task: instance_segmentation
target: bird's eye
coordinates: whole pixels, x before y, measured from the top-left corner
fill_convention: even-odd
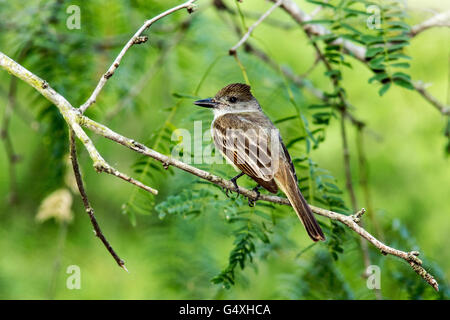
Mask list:
[[[233,96],[229,98],[229,102],[234,103],[237,101],[237,98]]]

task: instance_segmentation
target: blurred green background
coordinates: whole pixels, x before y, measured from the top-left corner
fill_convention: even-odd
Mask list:
[[[143,173],[139,155],[99,137],[89,134],[106,160],[121,171],[145,180],[161,193],[152,199],[128,184],[109,175],[97,174],[81,145],[78,149],[85,183],[98,220],[107,238],[126,263],[129,274],[119,268],[92,231],[92,227],[71,180],[67,159],[67,129],[56,108],[20,80],[17,84],[16,104],[9,127],[9,134],[20,160],[15,167],[17,175],[17,200],[11,203],[10,175],[6,152],[0,152],[0,299],[375,299],[375,292],[367,288],[359,240],[349,229],[341,235],[343,252],[334,260],[330,243],[312,244],[290,208],[279,206],[265,210],[277,221],[271,228],[269,245],[255,239],[256,252],[244,270],[236,269],[236,285],[228,289],[209,281],[226,267],[237,224],[227,222],[226,216],[233,210],[247,210],[245,199],[227,199],[219,189],[207,184],[201,184],[192,176],[176,169],[164,171],[156,161],[145,163],[147,174]],[[419,250],[425,265],[441,284],[441,290],[437,294],[403,261],[395,257],[382,255],[369,244],[371,263],[381,267],[381,292],[384,299],[449,299],[450,256],[448,234],[450,227],[450,167],[445,152],[446,138],[443,134],[447,120],[416,92],[398,87],[391,88],[382,98],[377,94],[380,85],[366,81],[373,75],[364,65],[350,58],[353,68],[344,68],[342,83],[354,108],[353,114],[367,124],[364,146],[370,170],[369,182],[374,218],[380,226],[385,243],[404,251]],[[220,12],[208,1],[198,1],[198,10],[191,17],[183,10],[159,21],[146,32],[148,42],[131,48],[87,115],[121,133],[167,154],[173,145],[169,138],[176,127],[193,131],[194,120],[203,120],[203,130],[208,131],[212,115],[206,110],[198,110],[192,103],[193,99],[210,97],[228,83],[245,82],[240,68],[228,51],[238,40],[231,21],[241,23],[234,0],[226,3],[236,14]],[[129,0],[101,1],[0,1],[0,50],[48,82],[76,107],[84,102],[127,40],[146,20],[182,1]],[[272,59],[301,75],[314,63],[315,53],[302,30],[279,8],[256,29],[250,42],[266,51]],[[311,124],[312,120],[308,106],[318,102],[310,94],[285,81],[282,76],[252,55],[240,50],[239,57],[247,72],[254,94],[273,121],[296,113],[289,99],[289,88],[300,111]],[[409,73],[413,79],[432,84],[428,89],[438,100],[448,104],[449,55],[449,30],[435,27],[416,36],[405,50],[412,58]],[[339,120],[332,118],[325,131],[325,140],[308,154],[304,142],[295,144],[289,149],[292,157],[307,157],[334,176],[339,189],[346,190]],[[60,188],[66,189],[74,200],[70,207],[73,217],[67,224],[54,219],[38,221],[36,216],[44,199]],[[408,3],[406,22],[413,25],[444,9],[442,3],[412,1]],[[164,214],[168,201],[180,202],[179,195],[193,190],[206,190],[212,195],[200,199],[202,209],[182,208]],[[353,179],[360,207],[367,207],[361,186],[356,149],[356,129],[347,124]],[[264,1],[246,0],[240,5],[247,27],[273,4]],[[66,8],[73,3],[81,8],[81,29],[66,29]],[[75,264],[81,269],[81,290],[66,289],[67,268]],[[3,113],[8,102],[11,78],[3,69],[0,73],[0,107]],[[331,86],[320,63],[308,76],[313,85],[327,91]],[[298,123],[279,124],[285,142],[298,135]],[[230,179],[235,174],[228,165],[213,166],[196,165]],[[315,4],[297,0],[298,4],[308,13],[315,9]],[[333,227],[327,219],[319,217],[328,234]],[[368,231],[377,232],[368,216],[365,221]],[[309,174],[300,164],[297,171],[300,177]],[[350,208],[348,193],[344,190],[341,196]],[[252,187],[250,179],[242,178],[241,183]],[[258,202],[255,208],[265,208]]]

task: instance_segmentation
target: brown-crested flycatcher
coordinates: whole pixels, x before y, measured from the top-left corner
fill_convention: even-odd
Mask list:
[[[294,166],[277,128],[263,112],[257,100],[250,92],[250,85],[235,83],[227,86],[222,89],[212,98],[195,101],[196,105],[213,109],[214,117],[211,127],[212,135],[216,147],[235,168],[242,172],[231,180],[239,191],[236,180],[245,173],[259,184],[254,190],[261,186],[273,193],[277,193],[279,187],[285,193],[295,211],[305,227],[308,234],[313,241],[324,240],[326,239],[310,208],[301,193],[299,188]]]

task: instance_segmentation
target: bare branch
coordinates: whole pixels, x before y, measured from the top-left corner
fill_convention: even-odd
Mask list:
[[[413,84],[416,91],[420,94],[428,101],[440,112],[444,115],[450,116],[450,106],[447,106],[438,101],[438,100],[427,91],[426,90],[426,85],[421,81],[414,81]]]
[[[117,263],[123,269],[128,272],[124,262],[116,253],[103,234],[94,214],[94,211],[89,202],[87,194],[86,194],[79,167],[78,163],[76,147],[74,131],[70,128],[70,156],[72,164],[77,185],[85,208],[87,214],[88,214],[92,224],[94,228],[95,235],[100,239],[106,248]]]
[[[279,6],[281,5],[282,1],[283,0],[278,0],[273,6],[262,15],[261,16],[248,30],[236,45],[232,47],[229,51],[229,55],[234,55],[239,47],[246,42],[249,37],[255,28],[265,19]]]
[[[15,151],[14,145],[11,138],[9,130],[9,126],[12,113],[16,103],[17,77],[11,77],[8,95],[1,126],[0,131],[0,138],[3,142],[5,150],[7,157],[9,168],[9,182],[10,188],[9,192],[8,201],[11,205],[17,202],[17,182],[16,165],[20,160],[20,156]]]
[[[121,99],[105,116],[106,121],[108,121],[116,115],[126,106],[130,105],[135,97],[139,94],[163,65],[164,60],[166,59],[169,54],[170,50],[176,46],[183,38],[186,32],[191,24],[191,18],[181,23],[180,29],[169,44],[162,46],[159,56],[147,72],[139,79],[137,84],[133,86],[126,96]]]
[[[182,4],[172,8],[158,15],[151,19],[146,21],[141,27],[126,44],[121,51],[114,61],[105,74],[103,74],[93,92],[89,98],[84,104],[79,107],[80,112],[83,113],[93,104],[95,103],[98,95],[108,80],[114,73],[119,66],[121,61],[123,57],[130,48],[135,44],[145,42],[143,38],[141,38],[141,34],[152,25],[152,24],[168,15],[172,14],[172,13],[185,8],[186,8],[190,14],[194,8],[194,2],[197,0],[190,0]]]
[[[146,191],[155,195],[157,195],[158,191],[146,185],[141,182],[134,179],[120,172],[114,168],[107,164],[102,165],[104,166],[98,167],[97,166],[97,170],[100,172],[104,172],[110,174],[130,183]]]
[[[410,35],[413,37],[426,30],[435,27],[450,27],[450,10],[441,13],[439,13],[428,19],[419,24],[415,25],[411,28]]]

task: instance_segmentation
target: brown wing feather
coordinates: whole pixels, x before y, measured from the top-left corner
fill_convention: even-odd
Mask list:
[[[213,124],[213,136],[216,146],[222,153],[226,157],[240,170],[257,182],[257,183],[270,192],[275,193],[278,191],[278,187],[275,181],[271,175],[266,174],[261,170],[264,165],[259,162],[257,156],[253,154],[252,158],[256,160],[252,162],[248,155],[251,154],[253,149],[249,147],[249,144],[254,143],[256,137],[244,137],[244,145],[236,146],[236,141],[227,141],[231,140],[226,131],[230,128],[241,129],[243,133],[253,130],[259,130],[259,127],[255,126],[255,119],[251,119],[252,113],[247,113],[245,114],[226,114],[216,119]],[[270,154],[270,146],[266,153]],[[243,149],[238,153],[238,147]],[[241,121],[244,116],[244,119],[249,121]],[[258,149],[258,152],[265,152],[263,151]]]

